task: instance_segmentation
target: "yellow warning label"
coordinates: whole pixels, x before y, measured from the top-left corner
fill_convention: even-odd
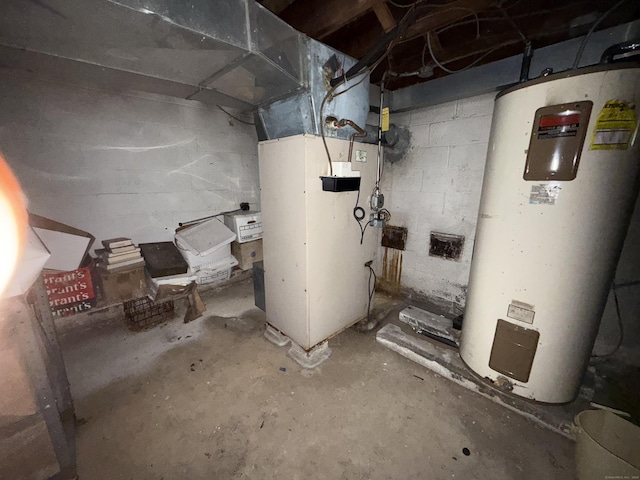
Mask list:
[[[390,108],[386,107],[382,109],[382,132],[385,132],[389,130],[389,109]]]
[[[635,110],[635,106],[633,103],[620,100],[611,100],[606,102],[599,114],[597,119],[590,146],[590,150],[626,150],[634,140],[637,124]]]

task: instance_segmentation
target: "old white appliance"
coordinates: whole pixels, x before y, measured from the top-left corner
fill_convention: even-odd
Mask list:
[[[637,193],[640,156],[635,105],[640,99],[640,65],[628,63],[596,66],[543,77],[511,88],[499,94],[496,101],[480,208],[460,350],[461,357],[473,371],[520,396],[542,402],[559,403],[571,401],[576,395],[589,359]]]
[[[321,136],[304,134],[262,142],[258,145],[261,194],[261,204],[264,232],[263,240],[264,272],[267,322],[305,350],[309,350],[330,337],[366,317],[369,298],[369,269],[365,264],[374,259],[376,240],[379,230],[369,226],[362,236],[361,227],[365,227],[368,217],[360,223],[353,217],[357,200],[368,211],[369,198],[375,185],[377,149],[375,145],[355,143],[353,147],[352,162],[348,162],[350,141],[327,137],[327,144],[332,160],[333,177],[323,179],[348,184],[360,181],[360,191],[324,191],[322,176],[329,176],[329,164]]]

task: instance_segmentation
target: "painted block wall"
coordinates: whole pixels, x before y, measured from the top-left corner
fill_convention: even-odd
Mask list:
[[[386,166],[382,184],[392,216],[391,224],[408,227],[407,249],[403,254],[401,284],[404,293],[429,302],[451,314],[460,314],[465,304],[467,287],[492,116],[495,94],[487,94],[392,115],[391,122],[409,129],[411,136],[411,148],[404,159]],[[640,281],[640,198],[635,208],[616,274],[616,283]],[[618,295],[625,333],[624,344],[628,354],[640,340],[640,284],[619,288]],[[464,251],[459,262],[429,256],[429,233],[434,231],[465,236]],[[612,293],[608,300],[594,352],[601,354],[611,351],[620,335]],[[639,357],[630,361],[640,363]]]
[[[19,74],[0,76],[0,150],[16,173],[28,198],[30,211],[90,232],[98,240],[121,236],[132,237],[136,243],[171,240],[178,223],[236,208],[243,201],[250,202],[254,208],[259,202],[257,143],[254,127],[237,122],[218,110],[209,109],[200,103],[141,93],[117,94],[43,81]]]
[[[403,255],[401,285],[448,312],[454,313],[465,304],[470,264],[493,109],[493,93],[428,107],[392,116],[392,122],[409,129],[411,136],[411,147],[405,158],[386,167],[383,182],[388,198],[386,203],[392,215],[391,224],[408,227],[407,248]],[[463,253],[460,261],[451,261],[429,256],[430,231],[462,235],[466,238]]]

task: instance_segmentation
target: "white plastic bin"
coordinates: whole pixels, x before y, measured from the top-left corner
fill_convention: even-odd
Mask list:
[[[186,250],[179,246],[178,248],[183,257],[187,262],[190,268],[194,271],[198,271],[202,269],[215,269],[221,265],[231,261],[233,258],[231,252],[231,244],[229,243],[216,250],[215,250],[207,255],[196,255],[187,250]]]
[[[640,428],[610,412],[599,410],[584,410],[575,417],[575,423],[578,428],[575,451],[577,476],[579,480],[626,479],[640,478]]]
[[[231,269],[239,263],[234,257],[231,257],[232,260],[216,268],[212,269],[205,268],[201,269],[196,272],[196,283],[199,285],[213,285],[222,283],[230,279]]]
[[[203,269],[216,269],[221,265],[232,261],[231,250],[230,251],[231,243],[236,239],[236,235],[220,221],[216,219],[212,219],[205,222],[181,231],[175,235],[175,241],[181,253],[191,268],[195,271]]]

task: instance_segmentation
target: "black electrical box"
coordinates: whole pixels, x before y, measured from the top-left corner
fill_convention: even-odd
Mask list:
[[[324,176],[319,177],[322,181],[322,187],[323,191],[338,192],[353,191],[357,191],[360,187],[361,177],[346,177]]]

